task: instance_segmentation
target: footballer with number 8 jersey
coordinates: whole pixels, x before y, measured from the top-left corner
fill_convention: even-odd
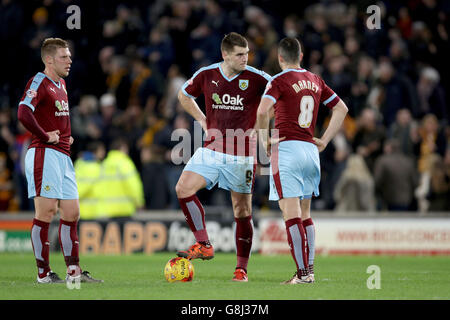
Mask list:
[[[216,185],[220,188],[230,191],[236,227],[237,265],[233,276],[233,281],[247,281],[247,267],[251,249],[253,233],[251,200],[256,164],[256,138],[252,134],[256,118],[257,108],[270,76],[260,70],[247,66],[249,48],[247,40],[239,34],[232,32],[224,37],[221,44],[221,50],[224,61],[199,69],[184,85],[177,96],[183,108],[199,122],[206,133],[205,147],[197,149],[185,167],[176,186],[176,193],[187,222],[197,241],[186,251],[179,251],[177,255],[190,259],[211,259],[215,254],[209,239],[205,225],[205,212],[195,192],[204,188],[210,189]],[[204,94],[206,115],[201,111],[195,100],[200,94]]]
[[[279,42],[278,53],[278,59],[282,72],[274,76],[266,89],[258,109],[258,118],[256,127],[265,148],[269,142],[268,131],[270,115],[274,110],[275,120],[275,132],[279,135],[274,139],[279,142],[271,146],[270,200],[278,201],[285,222],[288,241],[297,270],[293,277],[284,283],[293,284],[314,282],[314,256],[315,230],[310,214],[311,197],[319,195],[320,171],[319,154],[337,133],[348,111],[344,102],[325,83],[320,77],[300,67],[300,63],[303,56],[299,41],[294,38],[285,38]],[[322,104],[332,110],[332,116],[328,127],[320,139],[313,136],[319,107]]]
[[[81,271],[79,264],[77,225],[79,214],[78,192],[73,165],[70,156],[70,146],[72,142],[68,98],[64,79],[69,73],[72,61],[67,42],[58,38],[49,38],[44,40],[41,49],[41,57],[46,69],[36,74],[26,85],[25,92],[18,106],[18,118],[27,130],[32,133],[32,141],[28,149],[25,159],[25,169],[28,187],[28,197],[34,199],[35,211],[31,232],[31,240],[38,270],[37,283],[57,283],[64,282],[56,273],[51,270],[49,263],[49,251],[50,245],[48,237],[49,226],[55,214],[59,211],[60,215],[59,234],[59,240],[67,268],[66,281],[95,282],[101,281],[92,278],[88,271]]]

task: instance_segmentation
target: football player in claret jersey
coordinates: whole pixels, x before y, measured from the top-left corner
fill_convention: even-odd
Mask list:
[[[314,227],[310,214],[311,197],[319,195],[320,169],[319,152],[323,151],[332,138],[336,135],[348,111],[345,104],[324,82],[320,77],[300,67],[300,63],[303,56],[299,41],[294,38],[286,38],[280,41],[278,49],[278,59],[282,72],[274,76],[266,89],[258,109],[256,129],[265,148],[269,141],[268,133],[269,119],[273,111],[275,116],[275,140],[280,142],[273,144],[271,149],[270,200],[278,201],[285,222],[288,241],[297,270],[292,278],[284,283],[291,284],[314,282],[314,244],[315,240]],[[321,139],[313,136],[317,118],[318,110],[321,103],[333,111],[330,122]]]
[[[49,38],[43,41],[41,49],[41,57],[46,68],[30,79],[26,86],[24,94],[18,106],[18,119],[32,134],[32,140],[25,158],[25,168],[28,187],[28,197],[34,199],[35,213],[31,231],[31,240],[38,270],[37,283],[57,283],[64,282],[56,273],[51,270],[49,263],[49,251],[50,245],[48,237],[49,226],[55,214],[59,211],[60,215],[59,236],[60,244],[67,267],[66,281],[95,282],[101,281],[92,278],[88,271],[82,271],[79,266],[77,223],[79,216],[78,194],[73,165],[70,156],[70,146],[72,142],[68,98],[64,79],[69,73],[72,61],[67,42],[58,38]]]
[[[253,233],[251,200],[256,164],[256,140],[251,133],[255,125],[257,108],[265,88],[270,78],[267,74],[247,65],[249,51],[247,41],[243,36],[233,32],[224,37],[220,46],[224,61],[199,69],[184,85],[177,96],[183,108],[199,122],[207,135],[203,148],[198,148],[186,165],[176,186],[176,191],[182,211],[196,239],[196,243],[185,251],[179,251],[177,255],[191,259],[211,259],[214,255],[214,250],[209,240],[205,224],[205,213],[202,205],[196,195],[197,191],[204,188],[210,189],[216,185],[220,188],[230,191],[236,227],[237,266],[232,281],[247,281],[247,267],[251,249]],[[206,115],[200,109],[194,99],[203,93],[205,101]]]

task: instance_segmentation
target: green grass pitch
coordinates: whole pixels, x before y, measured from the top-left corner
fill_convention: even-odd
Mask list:
[[[82,284],[80,289],[69,290],[65,284],[35,284],[36,270],[33,254],[1,253],[0,258],[0,300],[43,299],[73,299],[92,300],[101,299],[138,300],[142,299],[155,300],[330,300],[338,299],[363,300],[377,299],[382,300],[408,300],[412,299],[427,300],[435,300],[450,299],[450,257],[442,256],[431,257],[423,256],[318,256],[315,263],[316,283],[299,285],[283,285],[279,283],[289,278],[295,270],[293,260],[289,255],[267,256],[253,253],[249,265],[249,283],[236,283],[231,281],[236,259],[234,254],[217,253],[215,259],[208,261],[194,261],[195,275],[192,282],[184,283],[167,283],[163,275],[164,264],[173,257],[174,253],[156,253],[152,255],[136,254],[124,256],[98,256],[86,255],[80,257],[81,268],[90,271],[93,276],[106,280],[101,284]],[[372,275],[366,272],[370,264],[380,267],[381,289],[367,289],[367,279]],[[50,258],[52,269],[62,277],[65,273],[65,265],[61,254],[52,252]]]

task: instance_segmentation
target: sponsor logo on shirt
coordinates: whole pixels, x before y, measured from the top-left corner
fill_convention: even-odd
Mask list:
[[[55,101],[55,107],[59,110],[54,112],[56,117],[63,116],[69,116],[69,107],[67,102],[63,100],[60,101],[58,100]]]
[[[214,102],[215,103],[211,105],[213,109],[228,110],[235,110],[242,111],[244,110],[243,101],[244,98],[239,95],[235,96],[232,96],[228,94],[224,94],[221,98],[218,93],[213,93],[212,98]]]

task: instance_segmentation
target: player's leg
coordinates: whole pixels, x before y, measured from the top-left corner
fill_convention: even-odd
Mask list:
[[[79,206],[78,199],[71,199],[67,200],[59,200],[60,214],[60,219],[59,230],[58,230],[60,246],[63,253],[64,259],[67,267],[73,268],[78,267],[79,269],[79,243],[77,231],[77,225],[79,218]]]
[[[192,246],[186,251],[181,251],[177,252],[177,255],[191,259],[201,258],[202,259],[212,259],[214,255],[214,251],[209,239],[205,223],[205,211],[200,201],[196,195],[197,191],[206,187],[207,183],[203,176],[193,171],[183,171],[175,188],[179,203],[188,224],[196,239],[197,243]]]
[[[54,163],[53,157],[48,153],[46,148],[32,148],[27,151],[25,159],[25,168],[28,190],[28,197],[34,199],[35,211],[31,232],[31,240],[38,270],[37,283],[48,283],[63,282],[51,269],[49,263],[49,251],[50,245],[48,237],[49,227],[53,217],[57,211],[57,198],[55,193],[57,190],[58,181],[56,172],[59,165]],[[55,169],[51,170],[52,166]]]
[[[252,194],[235,192],[236,191],[231,191],[231,196],[234,215],[236,226],[235,238],[237,254],[237,263],[233,280],[236,281],[248,281],[247,272],[247,268],[252,246],[253,233],[252,216]]]
[[[286,284],[304,283],[308,283],[312,282],[309,276],[308,265],[306,250],[306,237],[301,218],[301,208],[299,199],[296,197],[291,198],[284,198],[279,200],[279,205],[282,212],[286,227],[287,237],[291,252],[291,254],[296,264],[297,271],[293,278],[285,282]]]
[[[38,283],[46,283],[63,282],[51,269],[49,263],[49,251],[50,245],[48,237],[49,226],[53,217],[57,211],[57,199],[52,199],[38,196],[34,198],[35,210],[35,217],[33,221],[31,232],[31,240],[38,270],[38,275],[37,279]]]
[[[104,282],[101,280],[92,278],[89,272],[80,268],[79,263],[79,243],[77,227],[80,214],[79,213],[79,203],[78,199],[66,199],[59,201],[60,220],[59,231],[59,240],[61,248],[67,268],[67,273],[66,280],[73,281],[79,278],[81,282]]]
[[[309,273],[314,276],[314,269],[315,247],[315,230],[313,222],[310,211],[311,211],[311,198],[307,199],[300,200],[301,209],[302,213],[302,221],[306,236],[307,242],[307,247],[308,263]]]

